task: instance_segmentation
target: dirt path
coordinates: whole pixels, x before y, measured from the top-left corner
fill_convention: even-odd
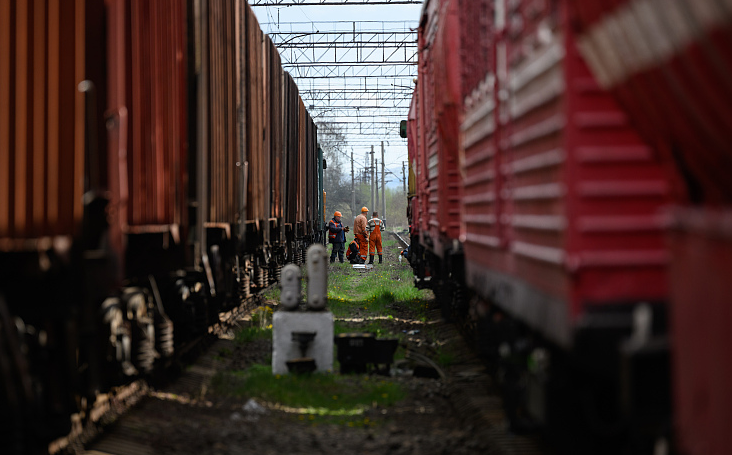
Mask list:
[[[103,437],[87,446],[85,453],[126,455],[153,454],[317,454],[333,455],[356,454],[541,454],[533,440],[515,437],[506,432],[499,399],[491,393],[491,382],[478,361],[472,356],[453,326],[440,321],[438,311],[431,310],[420,320],[413,315],[400,313],[395,304],[394,330],[411,331],[416,336],[406,338],[410,349],[429,357],[429,346],[438,345],[453,357],[450,365],[442,369],[445,378],[437,379],[414,377],[412,363],[403,360],[393,376],[374,379],[399,382],[407,392],[407,397],[392,407],[371,406],[360,418],[364,425],[352,426],[343,424],[314,422],[310,416],[262,402],[255,397],[234,398],[218,396],[210,391],[210,379],[219,371],[244,370],[257,363],[266,363],[271,356],[271,341],[265,338],[242,346],[229,339],[219,339],[172,385],[152,392],[108,430]],[[396,266],[396,249],[385,250],[385,267]],[[431,340],[418,335],[430,333]],[[222,359],[221,352],[232,353]],[[352,322],[355,331],[359,322]]]

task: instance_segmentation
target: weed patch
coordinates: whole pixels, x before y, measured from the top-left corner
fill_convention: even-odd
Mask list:
[[[246,327],[240,330],[236,333],[234,337],[234,341],[237,345],[241,346],[243,345],[259,339],[272,338],[272,329],[271,324],[268,327],[264,328],[257,326],[252,326]]]
[[[362,415],[367,408],[375,406],[387,407],[395,404],[404,398],[406,394],[401,385],[392,381],[360,375],[343,376],[330,374],[290,375],[273,375],[270,366],[256,365],[244,371],[237,371],[217,374],[212,380],[212,391],[218,395],[245,399],[256,398],[272,405],[306,417],[310,420],[319,420],[337,418],[350,426],[365,424]]]

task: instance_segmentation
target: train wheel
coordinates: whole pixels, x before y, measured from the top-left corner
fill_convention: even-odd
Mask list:
[[[0,438],[4,450],[11,454],[41,453],[41,448],[31,442],[35,439],[30,428],[30,422],[34,421],[30,406],[33,401],[32,382],[26,360],[21,351],[21,343],[18,337],[18,331],[5,303],[4,299],[0,296],[0,370],[2,374],[0,378]]]

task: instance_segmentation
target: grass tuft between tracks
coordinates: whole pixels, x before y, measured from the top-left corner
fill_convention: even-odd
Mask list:
[[[338,422],[362,425],[365,423],[361,417],[367,409],[377,406],[382,407],[392,406],[405,397],[406,393],[400,385],[385,378],[376,378],[364,375],[343,376],[323,373],[316,373],[305,375],[273,375],[270,365],[255,365],[245,371],[236,371],[216,375],[212,381],[212,390],[220,395],[242,398],[254,397],[272,406],[296,415],[307,416],[309,420],[317,422]]]
[[[316,424],[328,422],[354,426],[371,426],[375,423],[363,415],[368,408],[393,406],[407,394],[400,383],[387,378],[364,375],[342,375],[330,373],[315,373],[307,375],[272,375],[271,365],[254,365],[244,370],[219,373],[212,380],[212,391],[219,395],[245,399],[254,397],[274,407],[288,411],[300,419]],[[409,335],[395,328],[394,320],[401,314],[410,314],[421,323],[425,322],[429,291],[420,291],[414,287],[411,267],[405,262],[378,263],[370,272],[362,272],[352,268],[350,264],[334,264],[329,267],[328,280],[328,309],[335,315],[335,334],[358,331],[374,333],[378,338],[398,338],[402,340]],[[271,311],[259,308],[253,313],[252,324],[234,335],[236,344],[245,349],[247,343],[271,336]],[[396,248],[396,241],[385,241],[384,250]],[[404,356],[401,347],[394,356],[398,359]],[[334,372],[339,368],[334,351]],[[303,282],[303,300],[307,293]],[[278,297],[273,295],[266,300]]]

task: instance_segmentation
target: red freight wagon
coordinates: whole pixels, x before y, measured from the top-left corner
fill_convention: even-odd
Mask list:
[[[729,69],[732,65],[732,42],[729,24],[732,13],[729,3],[707,0],[681,0],[661,3],[633,0],[619,0],[614,2],[571,0],[582,30],[578,44],[602,87],[613,91],[636,124],[650,141],[680,165],[690,186],[690,198],[695,202],[732,203],[732,182],[728,177],[732,166],[732,86],[729,79]]]
[[[571,2],[580,26],[580,48],[603,87],[611,90],[642,133],[675,164],[686,185],[686,200],[700,207],[675,209],[671,215],[670,250],[670,287],[675,439],[680,453],[692,455],[729,453],[728,435],[732,429],[732,397],[729,385],[732,380],[732,364],[726,351],[730,343],[727,327],[732,320],[728,305],[732,292],[732,259],[730,243],[732,226],[729,222],[732,185],[729,176],[732,169],[732,87],[729,81],[729,69],[732,64],[732,8],[729,3],[704,0],[682,0],[670,2],[619,1],[611,2],[576,0]]]
[[[469,97],[462,126],[463,230],[466,284],[485,300],[527,326],[530,333],[538,333],[546,341],[532,341],[529,359],[545,348],[554,353],[554,363],[546,367],[555,373],[564,358],[570,359],[598,409],[622,419],[646,417],[638,410],[635,370],[618,368],[621,361],[633,364],[635,352],[623,353],[618,344],[633,331],[633,316],[641,302],[650,302],[656,331],[663,323],[667,290],[666,271],[668,256],[663,237],[663,219],[658,210],[673,198],[672,185],[658,153],[639,137],[610,94],[600,88],[577,50],[575,38],[568,24],[568,3],[553,1],[545,2],[527,1],[508,2],[493,12],[492,62]],[[533,376],[527,388],[529,414],[553,426],[557,411],[543,405],[549,382],[540,373]],[[664,370],[660,368],[653,376],[656,390],[663,390]],[[578,414],[574,426],[594,425]],[[603,401],[614,394],[634,397],[626,400]],[[659,409],[663,407],[664,397],[659,395]],[[569,384],[564,392],[576,393]],[[665,364],[660,352],[659,366]]]
[[[579,53],[571,25],[568,0],[522,0],[508,1],[428,0],[423,7],[420,29],[420,68],[417,99],[419,125],[425,135],[417,137],[417,188],[426,184],[426,205],[411,220],[427,217],[426,230],[413,237],[413,246],[427,248],[426,257],[412,258],[418,279],[430,271],[437,298],[471,329],[477,329],[482,350],[496,363],[511,424],[521,426],[528,417],[557,429],[574,427],[591,444],[602,424],[594,419],[599,414],[657,432],[662,428],[667,357],[661,343],[658,350],[646,350],[646,338],[664,333],[668,254],[664,239],[664,219],[660,209],[674,199],[676,186],[662,156],[640,137],[612,95],[601,88]],[[627,346],[623,342],[635,332],[645,342]],[[640,373],[645,365],[660,367],[650,374]],[[459,221],[459,235],[452,234],[452,221]],[[453,200],[461,210],[453,214]]]
[[[667,256],[662,237],[662,219],[657,211],[671,197],[671,188],[658,155],[638,137],[610,95],[599,88],[576,49],[574,37],[564,25],[567,11],[562,2],[514,2],[499,18],[494,37],[496,64],[469,98],[463,125],[463,230],[468,284],[488,296],[504,283],[523,288],[499,303],[559,345],[571,347],[578,323],[586,324],[589,313],[611,309],[611,305],[663,300],[666,294],[665,271]]]
[[[452,241],[457,239],[459,232],[459,210],[460,186],[457,163],[458,155],[459,113],[461,103],[460,80],[460,53],[450,51],[457,48],[460,25],[458,21],[457,2],[441,2],[434,1],[425,3],[419,30],[419,83],[416,88],[423,103],[420,112],[421,124],[425,130],[422,139],[425,155],[421,166],[426,185],[426,193],[423,201],[426,205],[424,230],[421,234],[421,239],[428,251],[440,258],[444,257],[447,250],[453,250]]]
[[[418,147],[419,135],[418,104],[418,90],[415,88],[410,104],[409,114],[408,115],[406,136],[408,141],[409,179],[408,202],[407,214],[410,220],[410,235],[417,237],[421,232],[420,225],[421,219],[417,217],[422,213],[419,207],[420,200],[417,183],[416,175],[419,173],[418,168],[418,159],[417,154],[421,147]]]

